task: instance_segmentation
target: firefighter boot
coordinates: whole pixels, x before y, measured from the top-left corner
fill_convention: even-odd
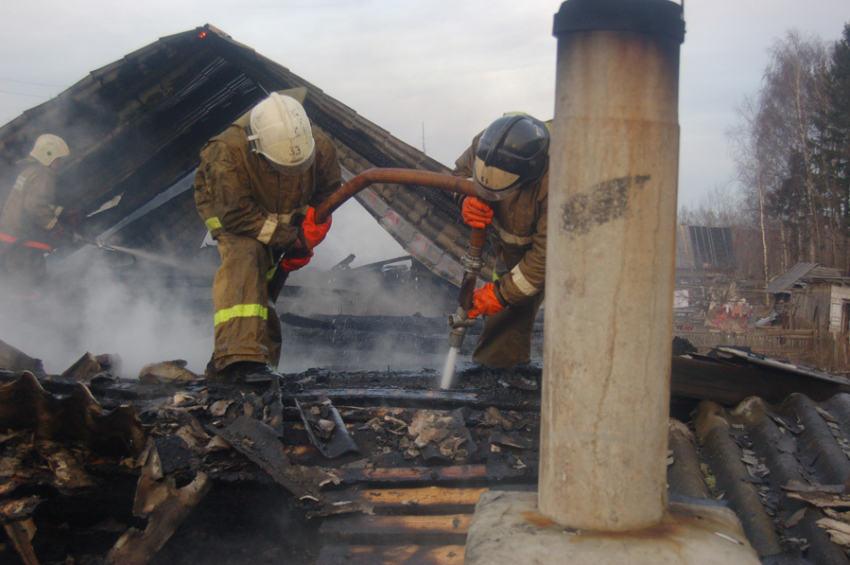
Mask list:
[[[283,377],[266,364],[258,362],[250,362],[245,361],[232,364],[225,368],[224,372],[230,382],[263,383],[268,383],[275,379],[280,382]]]

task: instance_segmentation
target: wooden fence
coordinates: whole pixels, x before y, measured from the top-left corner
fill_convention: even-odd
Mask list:
[[[737,333],[714,329],[708,330],[684,330],[674,329],[674,335],[686,339],[701,352],[719,346],[741,346],[748,347],[754,352],[773,357],[791,357],[799,355],[808,355],[815,351],[818,341],[818,335],[816,330],[791,330],[769,329]]]

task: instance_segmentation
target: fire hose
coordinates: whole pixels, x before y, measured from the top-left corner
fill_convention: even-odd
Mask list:
[[[315,223],[324,223],[331,214],[350,198],[362,190],[376,183],[383,183],[425,186],[475,197],[476,193],[472,181],[465,179],[435,172],[410,169],[372,168],[352,178],[333,193],[315,209]],[[269,296],[272,303],[276,302],[288,276],[288,272],[278,267],[268,284]],[[275,264],[279,265],[280,259],[294,256],[289,252],[278,258]]]

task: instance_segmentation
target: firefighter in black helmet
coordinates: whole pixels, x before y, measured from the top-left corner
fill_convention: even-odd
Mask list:
[[[548,198],[549,132],[548,125],[526,114],[504,115],[474,138],[471,145],[456,162],[453,175],[471,178],[481,198],[460,196],[464,222],[473,227],[490,226],[491,242],[497,254],[497,262],[493,281],[475,290],[469,318],[486,315],[485,326],[473,354],[473,360],[489,367],[513,367],[518,363],[529,361],[534,320],[544,298]]]

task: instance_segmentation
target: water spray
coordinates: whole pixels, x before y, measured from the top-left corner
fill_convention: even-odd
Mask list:
[[[137,258],[144,259],[177,269],[186,272],[195,272],[195,269],[187,266],[186,262],[171,258],[165,257],[159,254],[147,251],[108,244],[99,239],[94,239],[78,234],[74,234],[74,241],[81,242],[108,251],[123,253]]]
[[[475,319],[468,318],[468,312],[472,309],[473,301],[473,293],[478,278],[478,274],[483,266],[482,254],[486,239],[486,227],[484,228],[473,228],[466,254],[461,260],[464,271],[460,290],[458,308],[456,314],[448,316],[448,324],[451,329],[449,337],[449,350],[440,385],[440,389],[451,389],[455,368],[456,358],[464,340],[467,329],[475,324]]]

